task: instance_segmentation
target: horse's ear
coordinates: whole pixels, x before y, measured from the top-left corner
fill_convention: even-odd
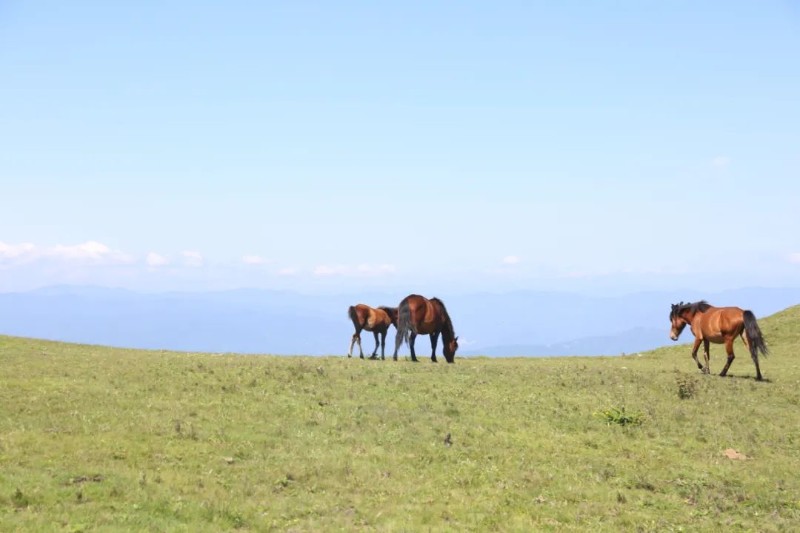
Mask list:
[[[456,336],[454,340],[457,341],[458,341],[458,336]]]

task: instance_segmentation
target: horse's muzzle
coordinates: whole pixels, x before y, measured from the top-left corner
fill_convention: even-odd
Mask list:
[[[677,335],[672,334],[671,333],[670,338],[672,341],[677,341],[679,337]]]

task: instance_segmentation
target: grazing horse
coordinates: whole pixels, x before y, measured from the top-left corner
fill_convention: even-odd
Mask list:
[[[355,331],[351,339],[350,347],[348,353],[348,358],[351,356],[354,343],[358,343],[360,354],[360,358],[365,358],[361,346],[361,339],[360,334],[362,330],[371,331],[375,338],[376,345],[371,357],[372,359],[376,358],[379,343],[378,336],[381,336],[380,344],[382,357],[384,353],[386,336],[390,325],[397,327],[397,309],[384,306],[373,308],[364,304],[359,304],[348,307],[348,315],[354,325]]]
[[[410,348],[412,361],[418,361],[415,354],[414,342],[417,335],[430,335],[432,351],[431,360],[437,362],[435,352],[439,336],[441,332],[443,343],[443,355],[448,363],[453,363],[458,344],[458,337],[454,335],[453,325],[443,302],[437,298],[428,299],[420,295],[412,294],[402,300],[398,307],[397,331],[393,359],[397,361],[398,349],[405,340]]]
[[[670,315],[671,327],[670,338],[675,342],[688,323],[695,338],[692,355],[700,370],[707,374],[710,373],[710,362],[709,343],[725,344],[727,355],[727,362],[719,376],[725,376],[734,359],[733,342],[738,335],[749,350],[756,369],[757,380],[763,380],[758,359],[759,350],[765,357],[768,353],[768,348],[753,313],[749,310],[743,310],[737,307],[715,307],[703,301],[692,303],[684,303],[672,304]],[[697,352],[702,341],[704,348],[705,367],[698,361]]]

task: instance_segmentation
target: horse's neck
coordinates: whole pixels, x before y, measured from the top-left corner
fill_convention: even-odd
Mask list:
[[[447,310],[441,302],[437,300],[429,300],[430,304],[434,308],[435,312],[441,316],[441,320],[442,326],[441,330],[444,342],[447,342],[454,337],[454,333],[452,323]]]
[[[687,312],[683,319],[687,321],[691,326],[693,321],[701,320],[703,316],[711,314],[716,308],[712,307],[708,307],[705,311],[698,310],[693,313]]]
[[[444,342],[448,342],[454,337],[454,333],[452,323],[448,315],[443,313],[443,321],[442,334]]]

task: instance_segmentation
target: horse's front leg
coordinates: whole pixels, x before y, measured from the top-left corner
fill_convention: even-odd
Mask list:
[[[437,362],[436,354],[435,353],[438,341],[439,335],[438,331],[430,334],[430,339],[432,351],[431,358],[432,362]]]
[[[733,349],[733,345],[734,337],[731,337],[725,340],[725,346],[727,354],[727,362],[720,374],[721,377],[725,377],[730,366],[735,358]]]
[[[409,339],[409,345],[411,354],[411,358],[413,362],[418,362],[418,359],[416,358],[415,351],[415,340],[417,335],[418,334],[412,331],[410,334]]]
[[[697,355],[698,350],[701,343],[702,339],[696,337],[693,347],[692,352],[692,356],[696,363],[699,369],[705,373],[706,371],[703,366],[699,361]]]

